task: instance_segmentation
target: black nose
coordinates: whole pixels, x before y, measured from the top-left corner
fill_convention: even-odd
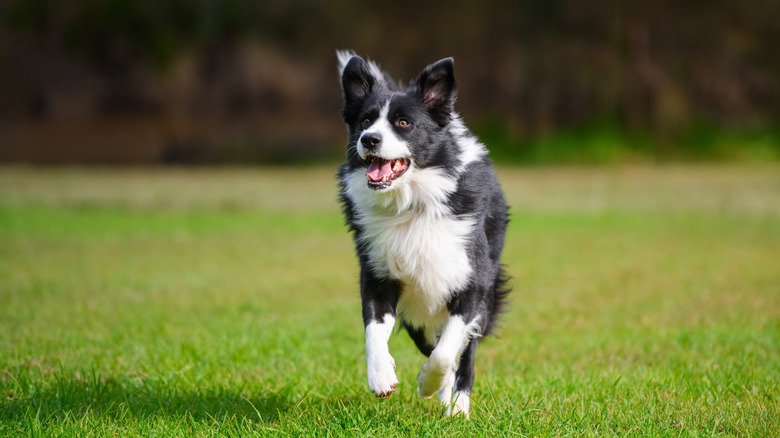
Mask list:
[[[382,139],[380,135],[375,133],[365,133],[361,138],[361,142],[365,148],[370,149],[374,149],[381,145]]]

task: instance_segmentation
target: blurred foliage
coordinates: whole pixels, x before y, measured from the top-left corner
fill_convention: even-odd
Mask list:
[[[63,2],[56,0],[26,0],[12,3],[8,9],[7,22],[13,27],[36,36],[61,40],[67,48],[81,54],[95,64],[104,65],[112,63],[117,56],[133,57],[161,66],[171,62],[179,51],[189,46],[200,46],[234,40],[246,35],[255,17],[262,16],[259,11],[265,3],[242,0],[212,1],[164,0],[80,0]]]
[[[186,161],[294,159],[339,153],[344,133],[337,120],[341,100],[334,70],[334,49],[349,48],[375,59],[394,76],[406,81],[427,64],[444,56],[455,56],[461,97],[457,108],[488,143],[498,143],[496,155],[515,162],[608,161],[642,157],[674,159],[780,156],[780,62],[774,42],[780,40],[780,4],[775,0],[752,0],[749,5],[735,0],[628,2],[605,0],[585,3],[574,0],[486,1],[416,2],[401,0],[383,6],[355,0],[313,1],[195,0],[5,0],[0,6],[4,28],[0,32],[0,80],[0,100],[0,118],[48,120],[143,114],[162,120],[177,119],[174,135],[163,128],[146,147],[152,159]],[[300,129],[303,122],[316,128]],[[737,146],[723,146],[730,139]]]
[[[647,130],[625,129],[615,122],[597,121],[574,127],[561,128],[550,132],[519,138],[511,134],[503,123],[495,121],[476,125],[474,131],[483,142],[489,146],[491,159],[502,164],[542,165],[549,164],[610,164],[682,161],[687,162],[770,162],[780,160],[780,132],[779,128],[735,129],[708,123],[695,123],[674,134],[660,135]]]
[[[80,54],[97,65],[111,63],[114,56],[125,56],[160,66],[170,64],[182,50],[232,44],[247,38],[268,39],[289,49],[303,46],[317,36],[318,29],[305,30],[317,22],[323,31],[326,24],[321,22],[322,12],[335,10],[331,4],[323,5],[308,1],[204,0],[72,0],[66,2],[55,0],[16,0],[7,7],[6,21],[12,28],[40,37],[62,41],[67,48]],[[332,21],[338,20],[338,16],[331,12]],[[308,12],[301,13],[304,7]]]

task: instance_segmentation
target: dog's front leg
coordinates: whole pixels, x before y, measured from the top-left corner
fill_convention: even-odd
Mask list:
[[[429,397],[438,392],[440,398],[443,403],[449,406],[451,402],[452,391],[459,362],[465,348],[473,338],[478,337],[480,332],[479,317],[466,321],[463,315],[450,315],[446,323],[438,342],[428,360],[423,366],[418,378],[418,391],[420,396]],[[461,409],[468,415],[467,394],[457,394],[465,398],[455,404],[465,404],[465,409]],[[448,409],[448,413],[456,413]]]
[[[395,319],[389,312],[380,320],[374,320],[369,322],[365,329],[366,339],[366,348],[367,374],[369,386],[372,391],[378,397],[387,397],[394,392],[397,386],[398,382],[395,372],[395,363],[394,359],[390,354],[388,346],[388,341],[394,325]]]
[[[366,343],[367,376],[370,389],[378,397],[387,397],[395,391],[398,381],[395,372],[395,362],[389,351],[388,341],[394,327],[396,307],[400,290],[400,283],[390,280],[384,280],[375,278],[370,271],[363,270],[361,277],[361,290]]]

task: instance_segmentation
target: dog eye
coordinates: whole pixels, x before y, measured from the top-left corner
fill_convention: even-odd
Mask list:
[[[407,127],[410,125],[410,121],[409,123],[408,120],[402,118],[397,121],[398,126],[401,127]]]
[[[368,118],[366,118],[362,120],[361,124],[363,128],[366,128],[370,126],[371,122],[372,121]]]

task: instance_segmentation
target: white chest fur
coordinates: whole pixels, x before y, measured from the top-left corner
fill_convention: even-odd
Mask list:
[[[456,188],[452,180],[435,169],[418,170],[392,191],[397,193],[376,193],[366,188],[364,172],[358,172],[347,184],[348,193],[358,209],[357,221],[363,230],[361,238],[366,243],[371,267],[377,275],[399,280],[405,285],[399,303],[399,313],[403,319],[417,326],[430,326],[446,315],[445,305],[451,294],[466,285],[472,270],[466,250],[474,222],[467,218],[456,218],[449,214],[444,204],[447,194]]]

